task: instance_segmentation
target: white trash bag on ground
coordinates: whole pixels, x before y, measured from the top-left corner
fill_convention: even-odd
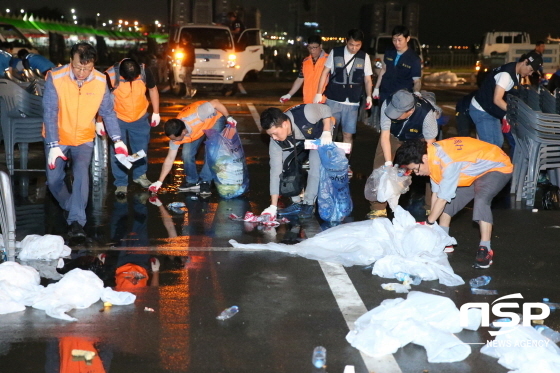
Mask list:
[[[52,260],[67,256],[71,254],[71,250],[68,246],[64,245],[64,241],[61,236],[53,235],[46,235],[42,236],[32,234],[34,235],[27,235],[21,242],[22,249],[18,256],[19,260]]]
[[[43,288],[40,284],[40,278],[38,272],[33,268],[21,265],[15,262],[5,262],[0,265],[0,314],[4,314],[21,311],[25,310],[25,306],[30,306],[33,302],[35,297],[39,295]]]
[[[400,348],[411,342],[426,347],[428,361],[432,363],[462,361],[472,352],[470,346],[462,342],[452,334],[461,331],[459,311],[453,302],[448,298],[416,291],[411,291],[406,300],[402,298],[385,300],[377,307],[360,316],[355,323],[355,329],[349,332],[346,338],[351,345],[370,356],[378,357],[396,352]]]

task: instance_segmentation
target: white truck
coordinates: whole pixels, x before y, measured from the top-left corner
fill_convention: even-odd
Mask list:
[[[479,58],[476,64],[475,69],[477,73],[477,83],[481,83],[485,75],[494,68],[510,62],[516,62],[524,54],[534,49],[535,45],[531,42],[529,34],[524,32],[511,31],[485,32],[480,48]],[[543,54],[543,71],[547,80],[560,66],[560,44],[546,44]]]
[[[178,28],[170,40],[170,44],[177,45],[181,39],[181,35],[189,33],[195,49],[195,64],[192,76],[192,84],[196,89],[220,90],[224,93],[234,88],[234,83],[243,81],[247,74],[260,72],[264,66],[264,52],[259,29],[250,28],[243,31],[236,41],[229,28],[224,26],[214,25],[188,24]],[[185,55],[181,49],[171,50],[170,60],[169,79],[171,88],[174,93],[180,95],[185,91],[185,68],[181,66]]]

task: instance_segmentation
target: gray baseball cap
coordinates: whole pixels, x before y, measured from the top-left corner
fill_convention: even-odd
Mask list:
[[[393,94],[391,100],[387,104],[385,111],[386,116],[391,119],[397,119],[405,113],[412,109],[415,104],[414,95],[410,92],[406,90],[400,90]]]

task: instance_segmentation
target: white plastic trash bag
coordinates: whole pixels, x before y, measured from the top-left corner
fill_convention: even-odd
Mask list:
[[[0,294],[3,294],[3,298],[9,298],[14,302],[24,306],[29,306],[33,303],[35,298],[40,294],[43,288],[40,284],[40,280],[39,273],[32,267],[20,265],[19,263],[13,262],[5,262],[0,265]],[[0,310],[2,307],[2,302],[0,302]],[[8,313],[6,308],[3,313]]]
[[[120,292],[112,290],[109,286],[103,289],[101,296],[101,300],[104,302],[109,302],[114,305],[128,305],[134,303],[137,296],[129,292]]]
[[[27,235],[21,243],[22,249],[18,256],[19,260],[23,261],[36,259],[41,260],[53,260],[70,255],[71,250],[68,246],[64,245],[64,241],[61,236],[53,235],[46,235],[42,236],[38,235]]]
[[[391,167],[381,166],[373,171],[366,182],[364,193],[366,198],[370,201],[388,202],[392,210],[397,206],[400,195],[407,192],[411,183],[411,177],[406,175],[396,166]]]

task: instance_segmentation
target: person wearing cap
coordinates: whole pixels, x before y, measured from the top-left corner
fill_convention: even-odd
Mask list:
[[[479,224],[480,234],[480,241],[476,254],[473,267],[478,268],[488,268],[493,262],[493,252],[491,245],[493,218],[491,207],[492,200],[507,184],[512,178],[513,166],[508,156],[497,146],[470,137],[456,137],[435,142],[431,144],[417,139],[404,142],[396,152],[394,162],[418,176],[430,176],[433,194],[430,213],[422,224],[432,226],[439,218],[439,225],[449,234],[451,218],[464,208],[468,203],[474,199],[473,212],[473,220]],[[454,246],[447,246],[444,252],[454,252]]]
[[[343,136],[343,142],[352,144],[353,136],[356,132],[356,127],[361,96],[365,86],[366,109],[370,109],[372,104],[372,70],[370,57],[361,49],[365,34],[359,29],[353,29],[348,32],[345,46],[333,48],[327,59],[320,79],[315,92],[314,103],[320,103],[323,99],[323,91],[326,83],[327,87],[324,93],[326,100],[326,104],[330,107],[337,124],[342,128]]]
[[[204,163],[200,175],[197,170],[196,161],[196,155],[205,138],[204,130],[213,129],[220,131],[224,128],[226,122],[233,127],[238,123],[230,116],[226,107],[218,100],[198,101],[186,106],[175,118],[167,121],[164,126],[165,135],[170,139],[168,153],[164,161],[158,180],[150,185],[149,190],[153,193],[157,193],[161,187],[164,180],[171,170],[176,158],[179,148],[183,145],[182,155],[185,174],[185,182],[177,189],[181,192],[199,192],[202,197],[207,197],[211,195],[211,189],[212,173],[208,164]]]
[[[396,26],[392,32],[392,40],[394,49],[387,49],[385,53],[381,69],[373,93],[373,99],[378,98],[381,105],[392,94],[401,89],[405,89],[414,93],[420,96],[422,70],[421,69],[421,60],[417,53],[407,45],[410,40],[410,32],[408,28],[404,26]]]
[[[262,212],[261,216],[268,214],[271,221],[277,216],[285,216],[294,215],[304,218],[312,217],[319,188],[319,183],[321,163],[317,149],[313,149],[308,151],[304,150],[304,140],[309,139],[314,140],[319,138],[321,145],[327,145],[332,143],[332,130],[334,123],[329,106],[321,104],[300,104],[283,112],[277,108],[268,108],[261,113],[260,121],[263,128],[272,139],[269,143],[270,171],[270,181],[269,186],[271,198],[271,205]],[[302,202],[299,195],[292,197],[292,204],[278,211],[277,206],[280,193],[280,178],[283,173],[301,172],[301,169],[290,167],[298,164],[293,162],[296,156],[300,166],[307,153],[309,157],[309,170]]]
[[[114,97],[114,106],[123,140],[130,148],[132,153],[136,153],[142,150],[147,154],[150,138],[150,129],[160,124],[159,103],[159,95],[155,80],[150,70],[145,68],[144,64],[140,64],[132,59],[126,58],[108,69],[105,73]],[[111,150],[111,170],[115,179],[114,184],[116,188],[115,193],[118,198],[123,198],[127,195],[128,177],[128,169],[120,163]],[[131,168],[133,181],[143,188],[147,188],[152,184],[146,175],[149,160],[145,157],[134,162]],[[99,136],[105,135],[103,123],[100,115],[96,124],[96,131]],[[153,114],[148,113],[149,102],[145,95],[147,90],[152,104]]]
[[[377,146],[375,154],[373,168],[376,169],[383,166],[388,167],[392,167],[392,162],[395,152],[404,140],[421,139],[430,144],[434,141],[438,133],[438,126],[437,121],[438,111],[442,110],[432,102],[424,98],[419,97],[404,89],[396,92],[383,103],[381,109],[381,134]],[[370,201],[371,210],[368,214],[368,218],[372,219],[387,216],[387,202]]]
[[[473,98],[470,105],[470,115],[475,124],[479,139],[498,146],[502,147],[504,139],[502,131],[502,126],[507,127],[506,113],[507,111],[507,103],[505,99],[505,94],[512,94],[518,96],[520,93],[520,82],[521,78],[527,77],[542,66],[543,61],[542,56],[533,50],[525,55],[517,62],[512,62],[496,68],[486,76],[480,88]]]
[[[288,93],[280,98],[280,103],[285,103],[290,100],[293,95],[303,86],[303,103],[308,104],[313,103],[318,83],[324,68],[325,62],[327,61],[328,55],[322,48],[322,38],[318,35],[313,35],[308,38],[308,43],[307,48],[309,52],[309,56],[304,59],[298,76]],[[322,104],[324,101],[324,97],[321,102]],[[325,87],[323,86],[323,92]]]

